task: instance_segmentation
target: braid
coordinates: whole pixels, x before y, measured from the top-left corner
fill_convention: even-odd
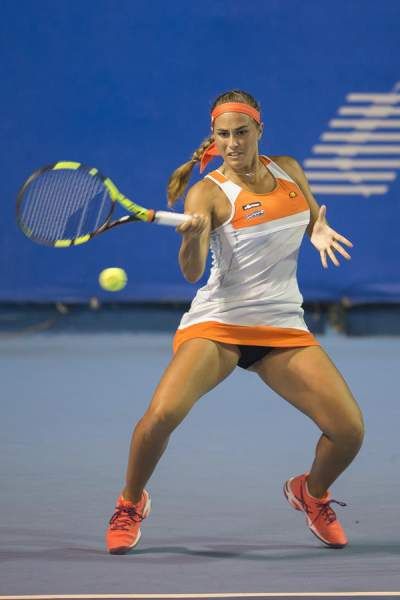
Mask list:
[[[172,174],[169,179],[167,187],[168,206],[173,206],[178,199],[182,196],[189,182],[192,171],[196,163],[200,162],[204,151],[214,142],[214,136],[212,135],[205,139],[193,153],[191,159],[177,168]]]

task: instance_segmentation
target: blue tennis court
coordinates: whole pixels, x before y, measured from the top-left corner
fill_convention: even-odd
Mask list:
[[[3,395],[1,427],[1,595],[10,595],[159,594],[223,594],[276,593],[391,591],[400,590],[399,565],[400,548],[397,521],[400,486],[397,475],[400,458],[397,435],[399,414],[397,387],[398,340],[389,338],[349,339],[331,332],[319,338],[349,382],[364,411],[367,432],[365,445],[356,461],[336,483],[333,497],[349,504],[338,511],[350,538],[350,546],[342,551],[323,548],[305,527],[303,516],[291,510],[282,494],[282,484],[288,475],[303,471],[310,463],[318,433],[314,425],[264,386],[256,375],[237,369],[220,387],[202,399],[173,437],[149,487],[153,500],[153,512],[143,524],[139,548],[124,557],[112,557],[104,551],[104,529],[123,480],[131,428],[146,407],[159,374],[170,358],[171,334],[153,332],[135,334],[45,334],[2,338],[0,348]]]
[[[2,0],[0,8],[0,141],[0,376],[2,395],[0,418],[0,600],[74,600],[226,598],[400,598],[399,464],[400,252],[400,69],[398,0],[274,1],[92,0],[57,3],[52,0]],[[239,352],[241,364],[253,365],[291,404],[278,396],[254,373],[238,368],[198,402],[174,433],[148,485],[153,511],[141,525],[142,539],[133,551],[147,498],[142,490],[169,434],[191,403],[232,369]],[[359,455],[363,421],[347,387],[318,349],[315,335],[345,378],[365,417],[366,435]],[[124,496],[108,525],[125,478],[131,435],[138,421]],[[283,495],[283,484],[292,476],[289,499],[301,512],[294,512]],[[176,329],[174,362],[164,378]],[[146,409],[160,381],[151,409]],[[268,353],[275,348],[296,350]]]

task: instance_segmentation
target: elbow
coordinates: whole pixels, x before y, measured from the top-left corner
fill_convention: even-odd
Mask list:
[[[205,270],[205,261],[191,261],[183,260],[181,256],[179,258],[179,264],[182,274],[186,281],[193,284],[199,281],[203,275]]]
[[[193,272],[185,272],[182,270],[183,275],[186,281],[193,284],[198,282],[201,278],[203,274],[204,271],[199,273]]]
[[[201,266],[197,264],[197,269],[195,265],[182,264],[180,261],[180,267],[182,274],[186,281],[193,284],[199,281],[203,275],[205,268],[205,264],[202,269]]]
[[[179,266],[183,276],[188,283],[196,283],[203,276],[206,266],[206,256],[202,256],[202,254],[197,252],[190,255],[180,252],[178,259]]]

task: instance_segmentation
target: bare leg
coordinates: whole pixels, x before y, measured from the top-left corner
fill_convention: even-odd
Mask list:
[[[312,465],[308,479],[308,487],[311,495],[318,498],[323,496],[330,486],[353,460],[360,448],[363,438],[363,422],[360,410],[345,381],[323,349],[319,347],[302,348],[275,350],[256,364],[253,369],[267,385],[314,421],[321,430],[322,434],[317,445],[315,459]]]
[[[126,477],[126,485],[123,491],[124,498],[135,503],[139,501],[143,490],[167,446],[170,434],[181,422],[198,399],[213,388],[230,374],[236,366],[240,355],[237,347],[202,339],[192,339],[181,345],[164,373],[145,414],[137,424],[133,434]]]

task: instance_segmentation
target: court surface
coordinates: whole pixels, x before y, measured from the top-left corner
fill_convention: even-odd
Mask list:
[[[163,368],[169,360],[172,339],[170,334],[103,334],[44,334],[0,337],[2,397],[0,427],[1,480],[0,513],[0,596],[57,595],[119,598],[124,597],[209,597],[240,598],[273,597],[387,597],[400,595],[399,442],[400,403],[398,395],[399,338],[348,339],[330,333],[319,338],[344,375],[363,409],[366,422],[366,441],[358,458],[333,487],[333,497],[348,504],[337,510],[352,543],[344,551],[323,548],[306,527],[303,516],[289,507],[281,491],[286,477],[305,471],[311,462],[318,432],[315,426],[261,383],[256,375],[239,370],[199,402],[175,434],[148,487],[153,499],[152,515],[142,525],[142,540],[133,554],[111,557],[104,550],[104,530],[123,480],[131,428],[143,413]]]

